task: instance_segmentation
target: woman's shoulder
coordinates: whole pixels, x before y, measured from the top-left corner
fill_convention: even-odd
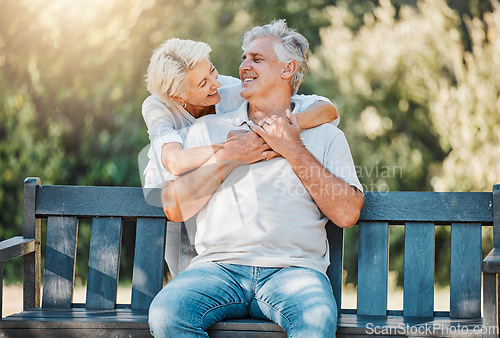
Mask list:
[[[142,108],[142,114],[145,120],[160,121],[164,121],[165,119],[172,120],[180,119],[182,114],[173,114],[176,112],[175,108],[170,107],[164,102],[158,96],[153,94],[149,96],[143,101]]]
[[[156,106],[158,105],[165,106],[165,104],[157,95],[151,94],[143,101],[143,107],[147,106],[156,105]]]

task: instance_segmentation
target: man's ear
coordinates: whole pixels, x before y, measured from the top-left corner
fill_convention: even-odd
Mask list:
[[[293,60],[293,61],[286,63],[284,63],[284,64],[281,77],[284,79],[290,79],[295,73],[297,69],[297,61]]]

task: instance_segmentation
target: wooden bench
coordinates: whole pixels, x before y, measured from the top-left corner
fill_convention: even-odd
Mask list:
[[[161,208],[152,206],[145,202],[142,189],[129,187],[43,186],[38,178],[27,178],[24,187],[24,235],[0,242],[0,263],[15,257],[24,256],[24,311],[4,318],[0,322],[0,336],[15,337],[44,336],[79,336],[131,337],[150,336],[147,320],[150,302],[162,286],[166,220]],[[359,222],[357,309],[341,309],[338,324],[338,336],[388,335],[405,336],[443,336],[472,335],[497,336],[493,329],[498,323],[497,301],[498,297],[497,275],[500,271],[500,186],[496,185],[491,193],[379,192],[365,192],[365,204]],[[389,228],[392,224],[405,226],[404,269],[404,305],[402,311],[387,310]],[[450,312],[434,311],[435,225],[451,226]],[[123,221],[133,221],[136,227],[135,249],[130,304],[117,304],[117,286]],[[81,219],[91,219],[92,223],[85,304],[72,303],[78,227]],[[252,337],[285,336],[280,327],[270,322],[248,319],[219,322],[208,330],[212,337]],[[329,223],[327,227],[331,263],[328,272],[339,307],[341,302],[343,258],[343,230]],[[483,226],[494,226],[494,248],[483,262],[483,275],[481,273],[481,232]],[[47,225],[43,293],[41,289],[41,227]],[[481,312],[481,276],[483,277],[484,308]]]

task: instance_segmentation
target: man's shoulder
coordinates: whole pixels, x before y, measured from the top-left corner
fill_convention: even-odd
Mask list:
[[[213,127],[220,125],[225,125],[232,122],[232,113],[228,113],[224,114],[214,114],[206,115],[195,120],[194,124],[191,128],[198,126],[199,129],[199,125],[203,125]]]

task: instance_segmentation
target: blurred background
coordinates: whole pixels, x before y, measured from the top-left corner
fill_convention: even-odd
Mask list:
[[[312,52],[309,72],[299,91],[304,94],[314,93],[328,97],[336,104],[341,115],[340,126],[349,141],[360,179],[366,190],[491,191],[493,184],[500,183],[500,3],[494,0],[393,0],[291,0],[283,1],[247,0],[243,1],[223,0],[106,0],[0,0],[0,211],[0,241],[22,233],[23,181],[27,176],[39,176],[43,184],[141,186],[137,155],[149,142],[141,111],[141,103],[148,95],[144,83],[148,61],[155,47],[170,37],[178,37],[205,41],[212,46],[211,60],[221,74],[237,76],[241,55],[241,37],[246,30],[278,18],[284,18],[310,41]],[[390,227],[390,267],[394,288],[402,285],[403,227]],[[357,227],[346,232],[346,249],[346,285],[356,287]],[[449,259],[449,228],[436,227],[436,261],[445,266]],[[83,224],[80,228],[77,264],[85,267],[91,226]],[[21,260],[4,265],[6,283],[15,283],[21,277]],[[124,252],[133,249],[133,227],[124,227]],[[449,281],[449,269],[436,271],[435,284],[445,287]],[[125,256],[121,261],[123,281],[131,280],[130,262]],[[484,229],[483,253],[489,251],[491,232]],[[81,268],[76,281],[85,284],[85,268]]]

